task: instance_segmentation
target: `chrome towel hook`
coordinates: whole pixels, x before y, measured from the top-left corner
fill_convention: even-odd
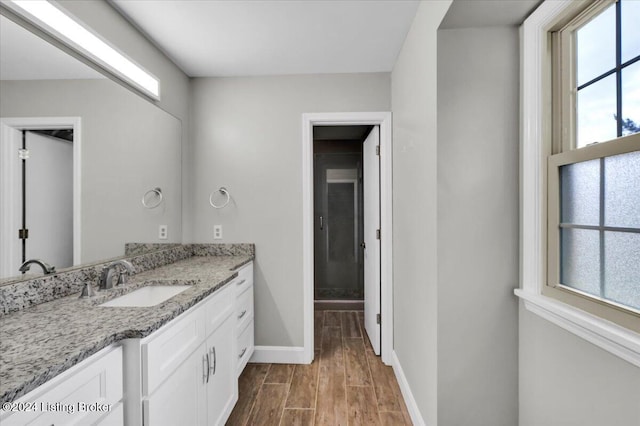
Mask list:
[[[225,207],[229,202],[230,200],[230,195],[226,188],[225,187],[221,187],[216,191],[212,191],[209,198],[210,205],[215,208],[218,209]],[[226,196],[226,200],[220,205],[216,205],[213,200],[214,194],[215,196],[216,192],[220,192]]]
[[[160,187],[155,188],[150,190],[145,193],[142,198],[142,203],[144,207],[148,209],[152,209],[158,207],[163,201],[163,196],[162,191]],[[155,195],[154,198],[156,199],[155,203],[149,202],[152,200],[148,199],[150,195]]]

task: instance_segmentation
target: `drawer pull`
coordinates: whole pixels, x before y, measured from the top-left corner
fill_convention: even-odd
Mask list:
[[[216,346],[212,347],[210,351],[212,359],[213,359],[213,364],[210,368],[211,375],[215,375],[216,373],[217,360],[217,356],[215,347]]]
[[[246,279],[243,279],[236,284],[239,286],[245,283],[246,281]]]
[[[245,347],[240,353],[238,356],[239,359],[241,359],[244,355],[246,352],[247,348]]]
[[[203,358],[203,383],[208,383],[209,379],[210,366],[209,359],[209,354],[207,353]],[[205,368],[205,364],[206,362],[206,366]]]
[[[242,318],[246,315],[247,311],[248,310],[243,310],[241,314],[238,315],[237,319],[241,319]]]

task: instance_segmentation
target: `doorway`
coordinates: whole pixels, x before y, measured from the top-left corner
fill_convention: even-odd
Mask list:
[[[378,245],[376,266],[363,268],[378,272],[372,281],[377,283],[377,291],[367,291],[367,284],[358,296],[367,299],[367,295],[374,295],[378,305],[366,310],[373,321],[373,328],[378,330],[378,350],[384,363],[392,364],[393,342],[392,260],[391,181],[391,113],[331,113],[303,114],[303,261],[304,283],[304,335],[303,362],[311,362],[314,355],[314,307],[317,291],[314,285],[316,276],[329,276],[330,272],[316,271],[319,261],[315,257],[316,245],[324,250],[325,258],[333,256],[336,263],[344,263],[348,259],[351,264],[366,263],[366,253],[376,253],[372,248],[376,246],[376,242],[367,243],[365,230],[359,231],[355,216],[358,204],[362,206],[362,215],[376,211],[377,219],[369,222],[378,224],[372,235]],[[314,130],[318,128],[340,127],[344,128],[360,126],[369,130],[370,143],[363,142],[360,136],[359,145],[371,146],[376,157],[378,177],[368,179],[369,183],[377,180],[375,198],[378,208],[367,208],[366,186],[359,187],[359,183],[354,183],[361,175],[365,181],[366,149],[360,154],[362,171],[346,158],[323,165],[326,159],[318,156],[318,147],[314,150]],[[326,236],[319,235],[321,211],[314,211],[318,196],[314,188],[317,179],[316,168],[325,169],[319,175],[324,178],[325,193],[339,191],[343,207],[348,202],[354,208],[342,209],[342,233],[356,238],[346,238],[343,234],[340,241],[336,240],[338,253],[330,253],[331,238],[325,227]],[[351,282],[358,282],[359,269],[354,273],[343,270],[331,276],[341,278],[351,275]],[[341,292],[345,293],[341,299],[345,300],[349,292],[334,284],[328,294],[333,297]],[[330,210],[330,202],[325,202],[324,214]],[[358,290],[353,284],[353,296]],[[322,217],[323,226],[328,218]],[[367,335],[372,334],[367,326]],[[361,231],[363,236],[357,239]]]
[[[373,126],[315,126],[313,130],[314,172],[314,300],[315,310],[364,310],[363,184],[363,168],[362,143]]]
[[[2,178],[2,209],[0,213],[0,226],[2,230],[0,269],[0,277],[12,277],[20,274],[19,267],[26,259],[40,259],[58,269],[67,268],[79,262],[80,245],[79,224],[79,176],[80,154],[79,119],[71,118],[6,118],[1,120],[2,158],[0,165],[0,174]]]

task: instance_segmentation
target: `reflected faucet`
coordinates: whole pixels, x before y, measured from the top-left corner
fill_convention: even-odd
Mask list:
[[[42,268],[45,275],[55,273],[55,267],[50,265],[47,263],[39,259],[31,259],[26,261],[20,266],[19,271],[23,273],[23,274],[30,270],[31,264],[37,264]]]
[[[116,285],[122,285],[126,284],[127,278],[129,274],[133,273],[133,265],[127,260],[122,259],[113,262],[105,267],[102,272],[99,283],[99,289],[102,290],[109,289],[113,288],[113,277],[117,267],[120,266],[124,268],[124,271],[120,271],[118,280]]]

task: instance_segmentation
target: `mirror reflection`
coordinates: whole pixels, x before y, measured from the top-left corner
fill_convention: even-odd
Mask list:
[[[58,270],[123,255],[125,242],[166,243],[181,243],[181,124],[179,120],[8,19],[0,14],[0,132],[1,136],[0,153],[0,279],[7,284],[7,276],[22,279],[19,268],[27,259],[39,259]],[[149,200],[143,205],[144,194],[155,196],[157,188],[161,191],[162,201]],[[45,268],[34,262],[27,274],[42,274]]]

